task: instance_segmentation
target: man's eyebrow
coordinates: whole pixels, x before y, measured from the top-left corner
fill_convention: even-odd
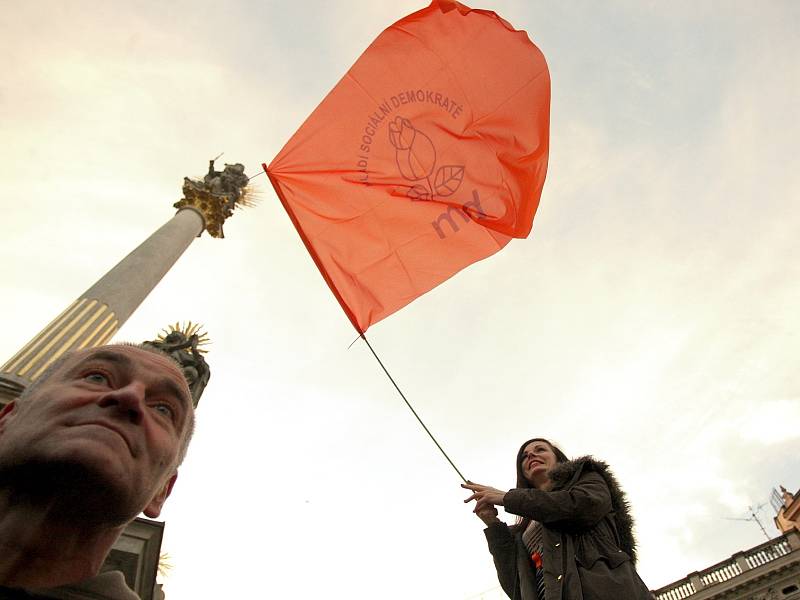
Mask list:
[[[101,350],[88,354],[90,355],[84,357],[76,364],[76,368],[85,362],[95,360],[99,360],[114,363],[126,368],[131,368],[133,364],[132,360],[128,357],[122,354],[107,350]]]

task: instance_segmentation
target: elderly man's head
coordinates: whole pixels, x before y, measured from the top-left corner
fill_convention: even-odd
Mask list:
[[[123,525],[141,512],[156,518],[172,488],[194,426],[194,411],[187,383],[178,365],[166,354],[133,345],[112,345],[70,353],[45,373],[18,401],[7,406],[0,414],[0,477],[8,483],[9,477],[24,490],[42,490],[42,475],[58,478],[48,484],[64,487],[65,494],[73,491],[86,501],[85,509],[91,507],[93,519],[113,525]]]

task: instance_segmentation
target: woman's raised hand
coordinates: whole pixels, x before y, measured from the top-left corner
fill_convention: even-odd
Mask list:
[[[468,489],[474,492],[471,496],[464,500],[465,503],[475,500],[476,504],[473,511],[487,525],[493,523],[497,518],[498,513],[495,506],[503,506],[503,498],[506,492],[492,487],[468,482],[460,485],[463,488]]]

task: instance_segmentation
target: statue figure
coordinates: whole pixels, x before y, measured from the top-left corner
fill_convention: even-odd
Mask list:
[[[233,212],[236,207],[249,204],[246,196],[249,179],[244,172],[245,168],[242,163],[226,164],[222,171],[215,170],[215,159],[210,159],[208,171],[201,181],[185,177],[183,187],[184,198],[175,204],[176,208],[191,206],[200,211],[206,221],[206,228],[213,237],[225,237],[222,233],[222,224]]]
[[[168,354],[181,365],[182,370],[188,382],[194,405],[196,406],[210,378],[210,368],[198,348],[200,337],[195,331],[189,334],[178,329],[174,329],[165,336],[153,341],[146,341],[143,345],[155,348]]]
[[[220,172],[215,170],[214,165],[215,159],[209,160],[209,170],[203,181],[206,187],[212,194],[219,195],[229,195],[233,197],[234,201],[238,200],[241,195],[241,189],[246,186],[248,182],[248,178],[244,173],[244,165],[240,163],[230,164],[225,164],[224,170]]]

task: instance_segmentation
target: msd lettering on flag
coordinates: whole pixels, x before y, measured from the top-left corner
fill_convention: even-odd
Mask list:
[[[550,81],[545,58],[523,31],[518,31],[493,12],[468,8],[460,3],[436,0],[428,7],[397,21],[373,42],[266,168],[273,186],[328,285],[359,332],[396,311],[472,263],[496,253],[514,237],[528,236],[544,183],[548,160]]]

